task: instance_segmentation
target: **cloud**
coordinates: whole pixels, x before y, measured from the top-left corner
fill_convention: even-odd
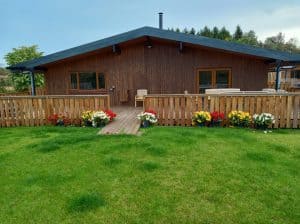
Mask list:
[[[244,15],[242,19],[240,19],[242,25],[245,30],[252,29],[257,33],[259,39],[264,40],[266,37],[273,36],[281,32],[285,34],[286,40],[293,38],[300,40],[300,28],[299,24],[300,18],[300,5],[294,6],[296,5],[287,5],[285,6],[279,7],[272,9],[265,9],[263,10],[259,9],[251,13]]]

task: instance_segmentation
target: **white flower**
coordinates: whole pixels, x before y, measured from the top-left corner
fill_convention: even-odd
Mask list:
[[[155,114],[147,112],[143,112],[139,114],[138,114],[137,118],[142,121],[148,121],[152,124],[157,123],[157,119],[155,115]]]

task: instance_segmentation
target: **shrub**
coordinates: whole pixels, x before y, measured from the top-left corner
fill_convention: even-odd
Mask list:
[[[154,124],[158,121],[156,116],[156,112],[152,110],[147,110],[147,111],[140,113],[137,118],[141,121],[141,126],[143,127],[147,127]]]
[[[224,113],[216,111],[210,113],[211,117],[211,122],[212,126],[220,126],[222,122],[224,119]]]
[[[116,113],[115,113],[111,110],[107,110],[103,111],[109,116],[110,121],[111,121],[116,117]]]
[[[108,123],[112,121],[116,116],[116,115],[117,114],[110,110],[100,111],[92,111],[88,110],[90,111],[84,111],[81,116],[82,120],[84,126],[90,126],[97,127],[104,126]]]
[[[275,122],[274,116],[270,113],[263,113],[259,114],[255,114],[253,115],[253,119],[254,127],[258,129],[267,129],[272,123],[276,123]]]
[[[100,127],[105,126],[108,122],[109,124],[110,118],[104,111],[97,111],[93,113],[92,118],[92,126],[95,127]]]
[[[58,126],[65,126],[70,125],[70,119],[66,116],[62,114],[53,114],[48,117],[48,121],[53,125]]]
[[[228,116],[229,121],[231,125],[239,127],[248,127],[251,121],[251,118],[249,113],[248,112],[240,111],[231,111]]]
[[[92,126],[92,116],[94,112],[95,111],[92,111],[88,110],[90,111],[85,111],[83,112],[81,117],[83,122],[83,125],[86,126]]]
[[[204,126],[208,124],[211,120],[211,116],[209,112],[205,111],[199,111],[195,112],[192,118],[193,125]]]

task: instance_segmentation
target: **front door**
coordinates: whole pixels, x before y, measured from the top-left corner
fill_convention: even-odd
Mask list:
[[[231,88],[231,69],[199,69],[197,73],[197,87],[198,93],[205,93],[206,88],[207,89],[218,88]]]

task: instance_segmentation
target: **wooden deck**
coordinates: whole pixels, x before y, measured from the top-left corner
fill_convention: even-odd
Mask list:
[[[134,135],[138,134],[139,129],[140,125],[140,121],[137,119],[137,115],[143,110],[142,107],[138,108],[125,106],[118,106],[120,107],[115,107],[111,108],[117,115],[117,116],[114,121],[110,123],[100,130],[98,134],[129,134]]]

